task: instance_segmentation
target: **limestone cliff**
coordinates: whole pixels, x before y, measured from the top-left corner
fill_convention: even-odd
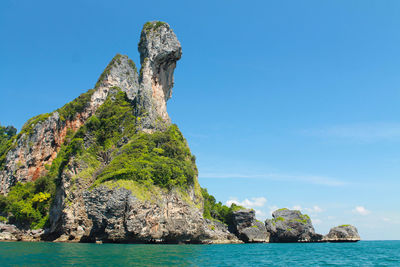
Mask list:
[[[14,140],[8,151],[0,155],[0,193],[6,194],[12,186],[19,182],[33,181],[46,173],[45,165],[51,165],[64,141],[68,131],[76,131],[96,112],[97,108],[103,104],[108,95],[110,88],[117,87],[127,94],[128,98],[134,103],[135,115],[141,118],[141,126],[144,131],[150,131],[154,129],[162,129],[171,122],[166,109],[166,102],[172,96],[173,78],[176,61],[180,59],[182,53],[180,44],[175,34],[167,23],[159,22],[147,22],[143,28],[139,45],[139,50],[142,64],[139,78],[134,62],[126,56],[117,54],[106,68],[96,84],[95,88],[82,95],[73,102],[54,112],[37,116],[28,121],[23,127],[22,131]]]
[[[8,197],[0,196],[0,215],[23,230],[17,234],[30,233],[28,228],[47,228],[40,238],[48,240],[80,242],[100,242],[185,243],[209,243],[240,242],[223,223],[203,218],[203,195],[197,180],[197,170],[194,157],[178,127],[172,124],[167,112],[166,104],[172,93],[174,69],[182,54],[180,43],[168,24],[161,22],[149,22],[144,25],[139,42],[141,69],[139,75],[134,63],[126,56],[117,54],[104,70],[94,88],[52,113],[37,116],[27,122],[19,134],[9,140],[6,149],[0,151],[0,192]]]
[[[0,159],[0,193],[6,194],[17,182],[23,182],[34,181],[38,178],[46,174],[46,165],[51,165],[66,137],[69,131],[75,132],[96,112],[97,108],[103,104],[108,94],[110,87],[117,86],[127,94],[128,98],[133,100],[137,95],[139,88],[137,71],[134,62],[127,57],[117,54],[107,67],[94,88],[83,94],[74,101],[51,113],[37,116],[29,120],[23,127],[20,133],[15,137],[8,150],[4,152]]]

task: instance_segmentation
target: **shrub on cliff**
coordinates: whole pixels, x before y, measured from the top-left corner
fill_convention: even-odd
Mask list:
[[[23,227],[34,228],[43,228],[48,220],[48,212],[51,202],[51,197],[54,192],[55,188],[52,182],[46,177],[43,177],[34,182],[30,182],[23,184],[19,183],[12,188],[7,196],[8,197],[1,196],[0,203],[1,213],[8,215],[9,222]]]
[[[214,196],[210,195],[207,190],[208,189],[203,188],[201,189],[204,200],[204,209],[203,214],[204,218],[209,219],[214,219],[222,222],[228,225],[232,225],[233,221],[233,212],[245,208],[240,206],[233,203],[232,203],[230,207],[224,205],[220,202],[217,203]]]
[[[0,167],[2,163],[3,162],[7,152],[8,152],[13,140],[13,138],[16,134],[17,130],[12,126],[6,126],[8,127],[2,126],[0,124]]]

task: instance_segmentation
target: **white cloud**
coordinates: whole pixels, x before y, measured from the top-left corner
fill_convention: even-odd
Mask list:
[[[373,142],[383,140],[400,140],[400,123],[393,123],[376,122],[372,123],[360,123],[344,125],[339,125],[317,129],[313,129],[302,131],[308,135],[322,137],[331,137],[338,138],[347,139],[365,142]]]
[[[262,179],[276,181],[297,182],[320,185],[335,187],[338,186],[343,186],[347,184],[346,182],[342,181],[332,178],[324,176],[310,175],[295,175],[274,173],[256,174],[234,173],[202,173],[199,178],[224,178],[233,179],[237,178],[252,179]]]
[[[257,209],[255,209],[256,215],[258,217],[264,219],[266,218],[266,213],[264,211]]]
[[[297,210],[308,213],[313,214],[319,213],[323,212],[323,209],[316,205],[315,205],[311,208],[303,208],[299,205],[295,205],[291,208],[294,210]]]
[[[236,198],[232,198],[226,202],[226,205],[229,206],[234,203],[234,204],[242,206],[247,208],[262,207],[264,206],[267,201],[268,200],[264,197],[254,197],[250,200],[246,198],[246,199],[242,201],[238,201]]]
[[[364,216],[370,214],[371,212],[364,207],[362,206],[356,206],[354,210],[353,208],[353,212]]]
[[[388,222],[392,221],[388,218],[383,218],[383,221]]]
[[[311,208],[305,208],[304,210],[309,213],[319,213],[323,212],[323,209],[316,205]]]

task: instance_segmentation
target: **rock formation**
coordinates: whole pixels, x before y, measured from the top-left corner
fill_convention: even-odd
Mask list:
[[[10,188],[18,182],[33,181],[46,173],[45,165],[50,165],[55,158],[69,131],[77,131],[96,112],[97,108],[103,104],[107,97],[110,89],[116,86],[126,93],[129,99],[137,103],[135,107],[136,115],[141,118],[142,130],[149,131],[162,128],[170,122],[166,107],[166,102],[172,96],[173,76],[176,63],[180,58],[182,53],[180,44],[175,34],[167,23],[159,22],[147,22],[143,28],[139,45],[139,50],[142,64],[139,78],[134,62],[126,56],[117,54],[110,63],[100,77],[94,89],[81,96],[85,101],[74,106],[69,103],[65,107],[48,114],[44,114],[33,118],[26,123],[5,156],[4,162],[0,162],[0,193],[7,194]],[[66,116],[62,114],[72,109],[73,113]]]
[[[278,242],[312,242],[321,240],[322,236],[315,233],[309,218],[298,211],[280,210],[273,212],[273,220],[267,220],[265,225],[255,219],[255,212],[239,206],[226,207],[200,187],[195,159],[178,127],[172,124],[167,112],[167,102],[172,94],[174,68],[182,53],[180,43],[168,24],[161,22],[148,22],[143,27],[139,44],[141,67],[139,75],[133,61],[126,56],[117,54],[111,61],[99,78],[94,88],[54,112],[37,116],[29,120],[17,135],[11,134],[1,141],[0,152],[0,221],[8,223],[0,223],[0,240],[80,242],[169,243],[233,243]],[[334,229],[324,238],[328,241],[352,240],[357,238],[352,228]]]
[[[46,174],[46,165],[51,165],[66,137],[69,131],[76,131],[96,112],[97,108],[103,104],[107,97],[110,88],[117,86],[127,94],[128,98],[134,100],[137,94],[139,88],[137,71],[134,62],[127,57],[117,54],[107,67],[99,79],[95,88],[82,95],[74,101],[55,111],[50,114],[45,114],[37,116],[31,119],[25,124],[4,156],[4,162],[0,162],[0,193],[7,194],[10,188],[18,182],[23,182],[34,181],[38,178]]]
[[[291,242],[317,242],[322,240],[322,235],[316,234],[310,218],[306,215],[303,215],[299,210],[280,209],[273,212],[272,215],[273,219],[267,219],[265,223],[267,230],[270,234],[270,242],[278,242],[282,243]]]
[[[182,243],[241,243],[235,235],[229,232],[227,226],[217,221],[203,219],[203,197],[197,179],[197,170],[194,156],[192,156],[185,140],[177,127],[171,124],[165,104],[172,94],[174,68],[182,53],[180,43],[168,24],[161,22],[149,22],[144,25],[139,44],[141,67],[139,76],[135,64],[126,56],[117,54],[102,73],[94,88],[63,107],[51,113],[38,116],[28,121],[18,135],[12,140],[6,151],[0,151],[0,192],[5,195],[12,194],[14,199],[20,197],[20,190],[28,190],[30,198],[26,207],[32,216],[12,205],[6,211],[0,210],[0,216],[18,213],[26,217],[26,221],[18,221],[14,215],[10,217],[19,227],[3,226],[3,240],[16,240],[35,239],[39,233],[44,240],[79,242]],[[46,222],[45,205],[49,205],[48,227],[45,232],[26,232],[29,227],[42,227]],[[0,207],[8,206],[6,199],[0,198]],[[30,184],[25,188],[17,183]]]
[[[18,229],[15,225],[11,225],[3,223],[0,223],[0,241],[27,241],[31,242],[36,241],[40,241],[43,233],[43,229],[33,230],[22,230]]]
[[[176,36],[168,24],[161,22],[147,22],[142,31],[138,49],[140,53],[141,66],[140,75],[140,87],[139,102],[143,109],[147,114],[140,112],[140,116],[145,115],[142,124],[143,128],[148,130],[157,127],[154,123],[158,118],[166,122],[170,122],[166,107],[166,101],[172,97],[172,89],[174,82],[173,74],[176,66],[176,62],[181,58],[182,52],[181,46]]]
[[[269,234],[265,226],[262,222],[256,220],[255,215],[255,211],[248,209],[244,209],[233,212],[233,231],[239,238],[241,240],[246,243],[262,243],[269,242]]]
[[[358,233],[357,228],[351,225],[343,225],[331,228],[328,234],[324,236],[323,241],[330,242],[355,242],[360,241],[360,237]]]

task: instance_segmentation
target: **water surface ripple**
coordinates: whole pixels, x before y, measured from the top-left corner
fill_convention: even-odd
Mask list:
[[[400,266],[400,241],[362,241],[357,243],[322,243],[300,244],[247,244],[225,245],[151,245],[117,244],[79,244],[6,242],[0,243],[0,266],[32,265],[41,266],[48,266],[55,265],[59,266],[72,265],[97,266],[207,266],[335,266]]]

